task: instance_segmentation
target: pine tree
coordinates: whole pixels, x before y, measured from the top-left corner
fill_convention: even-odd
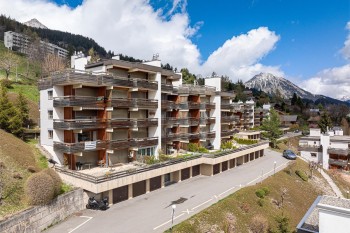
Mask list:
[[[295,105],[298,99],[297,95],[295,94],[297,93],[294,93],[292,98],[291,101],[291,105]]]
[[[318,121],[318,125],[320,128],[322,133],[326,133],[328,129],[332,127],[332,121],[327,111],[325,111],[321,116],[321,118],[319,122]]]
[[[260,128],[262,131],[263,129],[262,135],[267,138],[269,139],[272,144],[273,147],[277,146],[276,145],[277,139],[282,135],[282,131],[280,129],[280,121],[278,113],[273,109],[271,109],[270,112],[269,117],[264,119]]]
[[[13,134],[19,137],[20,136],[21,136],[24,130],[23,125],[23,119],[21,115],[20,110],[18,109],[13,108],[13,112],[14,114],[9,120],[8,131]]]
[[[19,114],[20,117],[22,122],[21,126],[25,128],[29,120],[29,110],[28,103],[22,92],[20,92],[17,99],[16,106],[18,110]]]
[[[1,86],[0,101],[0,128],[4,130],[8,131],[9,121],[11,117],[12,115],[13,117],[13,106],[11,102],[9,101],[7,93],[7,90],[4,84],[2,82]]]

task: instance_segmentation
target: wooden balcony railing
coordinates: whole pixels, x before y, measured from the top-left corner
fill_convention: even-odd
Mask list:
[[[131,139],[111,140],[102,140],[92,141],[73,143],[68,143],[54,142],[54,150],[56,150],[65,153],[71,154],[86,151],[93,151],[105,149],[124,149],[132,147],[136,147],[154,146],[158,144],[158,138],[154,137],[150,138]]]
[[[53,106],[56,107],[100,107],[102,108],[106,106],[106,102],[103,96],[99,97],[81,96],[64,96],[60,97],[54,97],[53,100]]]
[[[55,85],[61,85],[84,84],[89,84],[95,86],[116,86],[132,88],[137,88],[153,90],[157,90],[158,86],[157,82],[141,79],[131,79],[119,77],[115,76],[116,75],[102,73],[98,74],[93,74],[89,72],[83,71],[71,70],[59,71],[61,72],[54,73],[49,77],[45,79],[39,80],[38,85],[39,89],[42,90],[46,89]]]
[[[345,155],[346,156],[350,154],[350,153],[349,149],[344,149],[332,148],[328,148],[328,153],[331,154]]]
[[[215,123],[215,117],[202,117],[204,118],[200,118],[200,125],[204,125],[211,124]]]
[[[300,144],[298,147],[298,150],[301,151],[317,152],[322,152],[322,148],[319,146],[314,146],[305,144],[307,145],[304,145]]]
[[[229,123],[234,122],[239,120],[239,117],[237,116],[222,116],[221,119],[221,123]]]
[[[233,136],[236,132],[237,134],[237,131],[235,130],[222,130],[221,133],[221,137]]]
[[[170,93],[172,93],[174,89],[172,85],[162,84],[161,85],[161,92]]]
[[[328,165],[333,165],[337,166],[346,167],[349,165],[349,161],[348,160],[334,159],[329,159],[328,163],[330,164]]]
[[[158,108],[158,100],[140,99],[135,99],[117,98],[112,98],[111,101],[111,106],[114,107],[120,107],[118,108],[126,107],[137,108],[146,109],[150,109],[150,108],[154,109]]]
[[[164,109],[166,109],[171,110],[175,108],[175,103],[174,101],[162,100],[161,104],[161,108]]]
[[[179,94],[199,95],[215,95],[216,88],[214,87],[204,86],[200,86],[186,85],[187,84],[177,87],[176,92]]]

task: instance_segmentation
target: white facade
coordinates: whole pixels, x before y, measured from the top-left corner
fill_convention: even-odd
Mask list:
[[[323,204],[318,204],[317,206],[319,210],[319,233],[349,233],[350,229],[350,209],[339,207]]]

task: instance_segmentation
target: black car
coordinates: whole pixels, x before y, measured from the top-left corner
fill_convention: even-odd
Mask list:
[[[297,156],[296,156],[294,152],[290,150],[284,150],[283,153],[283,157],[287,158],[288,159],[295,160]]]

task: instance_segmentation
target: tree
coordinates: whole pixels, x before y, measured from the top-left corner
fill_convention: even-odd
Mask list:
[[[342,118],[341,122],[341,126],[343,130],[343,134],[345,135],[349,135],[349,124],[347,119],[346,118]]]
[[[277,146],[276,145],[277,139],[282,135],[282,131],[280,129],[280,121],[278,113],[273,109],[271,109],[268,117],[264,119],[260,128],[263,130],[262,135],[267,138],[269,139],[272,144],[273,147]]]
[[[182,68],[180,72],[182,73],[182,77],[184,85],[185,84],[194,84],[195,79],[196,81],[196,77],[193,73],[192,75],[187,68]]]
[[[58,56],[54,54],[47,54],[44,59],[43,64],[43,73],[48,74],[53,72],[62,70],[66,68],[65,62],[64,59],[63,59]]]
[[[12,104],[9,100],[8,98],[7,91],[4,84],[2,83],[1,87],[0,100],[0,128],[6,131],[8,131],[9,123],[10,118],[14,115],[13,111],[14,109]]]
[[[4,70],[6,75],[6,78],[8,81],[9,77],[10,74],[13,68],[17,66],[19,62],[18,58],[13,52],[9,51],[7,51],[1,56],[0,57],[0,70]]]
[[[297,93],[294,93],[292,98],[291,101],[291,105],[295,105],[297,101],[298,97],[296,94]]]
[[[321,118],[319,122],[318,121],[318,125],[320,128],[322,133],[326,133],[328,129],[332,127],[332,121],[327,111],[323,111],[325,112],[321,115]]]
[[[97,62],[100,58],[99,56],[95,51],[93,47],[91,47],[88,52],[88,54],[91,58],[90,62],[93,63]]]
[[[26,127],[29,122],[29,110],[28,103],[22,92],[19,92],[19,94],[17,98],[16,104],[17,110],[18,108],[19,115],[21,118],[22,123],[21,125],[22,127]]]

